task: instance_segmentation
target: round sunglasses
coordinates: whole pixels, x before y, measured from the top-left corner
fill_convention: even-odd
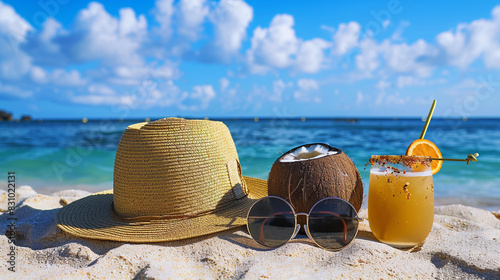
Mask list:
[[[348,202],[340,198],[334,197],[330,197],[322,199],[315,204],[311,209],[309,213],[295,213],[291,204],[282,198],[275,196],[268,196],[260,199],[253,204],[249,210],[247,218],[247,228],[250,235],[256,242],[263,246],[272,248],[281,246],[293,239],[299,231],[301,225],[297,223],[297,216],[304,215],[308,218],[305,227],[305,231],[307,235],[315,244],[324,249],[335,251],[342,249],[351,243],[357,234],[358,230],[359,219],[355,208]]]

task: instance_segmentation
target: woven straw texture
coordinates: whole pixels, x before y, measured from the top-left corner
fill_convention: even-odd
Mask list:
[[[234,143],[227,127],[221,122],[172,118],[167,118],[149,123],[140,123],[129,126],[123,134],[119,144],[115,160],[114,179],[113,189],[86,197],[72,203],[59,210],[56,216],[56,222],[61,229],[76,236],[91,238],[129,242],[154,242],[178,240],[217,232],[244,225],[247,211],[256,199],[267,195],[267,181],[243,176]]]

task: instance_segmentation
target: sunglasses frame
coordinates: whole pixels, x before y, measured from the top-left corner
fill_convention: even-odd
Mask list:
[[[351,203],[341,198],[337,197],[327,197],[322,199],[318,201],[313,205],[308,213],[304,213],[302,212],[296,213],[294,208],[289,202],[282,198],[277,196],[267,196],[261,198],[254,203],[249,209],[247,216],[247,230],[252,239],[262,246],[269,248],[276,248],[282,246],[286,244],[295,238],[299,231],[301,226],[297,221],[297,216],[306,216],[306,223],[304,226],[307,237],[315,244],[319,247],[326,250],[331,251],[338,251],[348,247],[352,244],[358,233],[359,227],[359,222],[363,220],[359,218],[358,213]],[[327,248],[320,245],[312,236],[309,229],[309,218],[313,210],[317,205],[326,200],[339,200],[344,203],[345,203],[351,207],[356,216],[351,219],[358,221],[355,231],[354,236],[347,244],[339,248]],[[261,243],[254,238],[250,232],[249,224],[248,222],[251,210],[256,204],[262,200],[269,198],[276,198],[286,203],[289,208],[294,216],[295,226],[294,232],[288,240],[282,244],[278,246],[267,246]],[[344,224],[344,242],[347,233],[345,219],[341,219]],[[265,223],[263,223],[262,226],[263,227]]]

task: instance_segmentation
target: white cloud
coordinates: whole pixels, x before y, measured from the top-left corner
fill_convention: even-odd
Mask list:
[[[389,81],[385,80],[379,80],[379,82],[374,86],[378,89],[384,90],[390,87],[391,85],[391,83]]]
[[[402,88],[406,86],[410,86],[416,84],[417,82],[415,77],[411,76],[398,76],[397,80],[397,84],[398,88]]]
[[[28,90],[24,90],[18,87],[12,85],[8,85],[2,84],[0,81],[0,97],[1,95],[19,98],[25,98],[30,96],[34,93],[32,91]]]
[[[467,79],[464,79],[456,85],[457,88],[464,89],[475,89],[482,86],[486,86],[484,84],[476,80],[469,78],[465,78]]]
[[[162,81],[146,80],[139,86],[132,89],[133,90],[122,97],[128,106],[132,108],[140,108],[161,107],[165,107],[175,105],[179,100],[180,94],[180,90],[171,80],[160,82]]]
[[[360,42],[360,53],[355,58],[357,68],[369,78],[375,70],[380,69],[380,71],[401,73],[414,74],[420,77],[426,77],[430,75],[435,67],[431,60],[437,56],[438,50],[433,46],[421,39],[410,45],[403,43],[394,43],[389,40],[385,40],[379,44],[372,39],[365,39]]]
[[[370,73],[379,67],[380,63],[378,51],[378,46],[374,40],[370,39],[365,39],[360,42],[360,48],[361,54],[356,55],[355,59],[357,68],[363,72]]]
[[[405,105],[410,102],[410,97],[408,96],[405,97],[403,96],[398,92],[396,94],[388,95],[385,98],[386,104],[391,105]]]
[[[252,63],[279,68],[284,68],[290,66],[293,60],[292,55],[296,54],[296,53],[299,48],[299,41],[295,34],[295,30],[293,29],[294,21],[293,16],[284,14],[282,15],[276,15],[268,28],[257,27],[254,31],[251,43],[251,48],[247,53],[248,60]]]
[[[0,78],[7,80],[19,80],[30,71],[32,59],[28,56],[20,49],[20,45],[26,42],[28,38],[29,32],[33,31],[33,27],[25,20],[10,6],[1,2],[0,3]]]
[[[224,77],[220,79],[219,82],[221,90],[221,92],[225,92],[227,88],[228,88],[230,83],[229,79],[228,79]]]
[[[396,84],[398,88],[401,88],[409,86],[424,86],[442,84],[448,83],[446,79],[440,78],[435,79],[427,78],[427,79],[416,76],[415,76],[402,75],[397,77]]]
[[[18,81],[26,74],[28,74],[32,66],[31,63],[31,58],[22,52],[17,53],[3,56],[0,53],[0,77],[1,77],[7,80],[14,80]]]
[[[386,106],[393,105],[404,105],[408,104],[411,100],[409,96],[403,96],[398,92],[397,92],[393,94],[388,94],[385,92],[380,92],[377,97],[375,101],[375,105],[379,106],[380,105]]]
[[[208,6],[206,5],[205,0],[182,0],[179,4],[179,20],[178,33],[183,36],[193,41],[197,39],[202,32],[201,27],[207,16],[209,12]]]
[[[112,95],[116,94],[116,91],[113,89],[103,84],[90,84],[88,88],[88,92],[95,94],[95,93],[105,95]]]
[[[43,84],[48,82],[47,75],[45,71],[43,68],[36,66],[35,66],[31,68],[31,76],[32,80],[36,82],[36,83]]]
[[[482,57],[485,67],[500,69],[500,5],[493,9],[491,19],[480,19],[457,25],[454,31],[442,32],[436,36],[436,44],[431,44],[420,38],[411,44],[405,43],[395,43],[395,41],[402,41],[401,35],[404,29],[410,24],[406,22],[401,23],[391,38],[379,43],[370,38],[358,42],[359,52],[355,57],[357,69],[369,77],[377,68],[383,73],[391,72],[416,75],[418,77],[428,77],[438,65],[451,65],[464,69]],[[335,36],[342,34],[340,27]],[[347,30],[346,24],[343,28]],[[336,53],[340,51],[335,48]]]
[[[331,26],[325,25],[321,25],[320,27],[321,29],[326,31],[332,34],[336,33],[335,32],[335,28]]]
[[[58,53],[60,50],[60,46],[53,42],[53,39],[60,35],[62,30],[62,24],[56,20],[52,18],[48,18],[43,24],[42,31],[38,34],[38,38],[40,39],[37,43],[38,46],[42,48],[48,53]]]
[[[324,52],[323,50],[329,47],[329,43],[324,40],[317,38],[310,40],[306,41],[301,44],[297,54],[296,63],[295,61],[296,68],[300,71],[308,73],[315,73],[321,70],[324,59]]]
[[[294,97],[296,101],[303,102],[308,102],[306,103],[313,102],[317,103],[321,102],[321,100],[318,96],[314,95],[315,91],[319,90],[319,86],[317,82],[315,80],[311,79],[299,79],[297,82],[298,91],[297,89],[294,93]]]
[[[480,19],[467,23],[459,24],[456,28],[455,32],[450,31],[442,32],[435,37],[438,44],[444,52],[447,58],[447,63],[462,68],[466,68],[474,61],[483,55],[484,62],[487,67],[500,69],[500,6],[497,6],[492,10],[492,20]]]
[[[384,20],[382,23],[382,27],[385,29],[386,28],[390,25],[391,21],[389,20]]]
[[[131,67],[123,66],[113,67],[113,71],[116,76],[120,78],[128,79],[132,79],[137,82],[137,79],[146,75],[148,71],[148,68],[143,66]]]
[[[356,103],[359,104],[363,102],[364,100],[364,96],[362,92],[360,91],[358,91],[356,95]]]
[[[247,64],[251,72],[263,74],[274,68],[281,69],[292,66],[295,70],[308,73],[315,73],[319,71],[323,68],[325,59],[324,50],[330,47],[331,43],[319,38],[314,38],[310,40],[303,41],[297,37],[294,28],[294,20],[293,16],[284,14],[274,16],[268,28],[258,27],[254,30],[251,42],[251,47],[247,52]]]
[[[319,88],[319,87],[316,81],[312,79],[299,79],[297,83],[298,87],[303,90],[318,90]]]
[[[436,39],[438,43],[445,51],[449,59],[449,63],[463,68],[467,67],[472,61],[478,57],[479,53],[478,51],[472,52],[469,50],[465,50],[466,39],[466,35],[464,30],[467,26],[462,24],[458,26],[455,35],[450,31],[444,32],[439,34]]]
[[[282,100],[282,95],[284,91],[286,88],[292,86],[289,84],[285,84],[283,80],[281,79],[273,81],[273,94],[271,95],[269,95],[269,100],[272,101],[277,102],[281,102]]]
[[[156,21],[160,26],[155,29],[155,33],[159,34],[160,38],[167,39],[171,37],[172,31],[172,17],[175,11],[173,4],[173,0],[158,0],[155,4],[155,8],[153,12]]]
[[[268,102],[266,101],[275,102],[283,102],[283,94],[287,88],[291,88],[294,86],[293,82],[285,82],[281,79],[277,79],[272,82],[270,88],[266,85],[255,83],[252,85],[252,89],[246,99],[246,103],[255,103],[253,105],[254,109],[261,107],[263,102]]]
[[[175,65],[165,60],[165,64],[155,67],[154,63],[149,65],[139,66],[121,66],[115,67],[111,69],[111,73],[104,74],[109,77],[107,80],[112,83],[118,85],[126,85],[130,86],[139,85],[145,81],[148,81],[162,79],[176,79],[180,75],[179,71]]]
[[[434,67],[427,62],[421,59],[425,57],[429,57],[437,55],[437,50],[420,38],[414,44],[410,45],[405,43],[397,44],[392,44],[390,41],[386,40],[380,45],[380,51],[385,59],[387,65],[392,71],[403,73],[414,73],[422,77],[429,76]]]
[[[118,20],[118,32],[121,37],[131,36],[142,35],[147,28],[147,23],[144,15],[139,15],[136,19],[136,15],[134,10],[130,8],[123,8],[118,11],[120,16]]]
[[[176,65],[172,64],[167,61],[163,61],[166,63],[153,69],[152,76],[153,74],[156,78],[167,79],[177,79],[179,75],[180,75]]]
[[[61,23],[53,18],[47,18],[43,23],[40,32],[33,34],[26,43],[24,43],[22,47],[23,51],[33,59],[33,64],[45,67],[64,67],[74,62],[71,56],[67,53],[69,49],[65,39],[71,33],[64,29]]]
[[[183,110],[194,111],[205,109],[207,108],[211,100],[215,98],[216,94],[211,85],[202,85],[193,87],[193,92],[187,93],[189,92],[183,92],[180,97],[178,104],[178,107]]]
[[[215,37],[213,41],[203,49],[202,55],[202,59],[213,61],[218,61],[229,62],[231,57],[235,56],[241,48],[242,42],[246,35],[246,30],[253,17],[253,8],[245,2],[240,0],[221,0],[215,10],[213,10],[209,15],[210,21],[214,24],[215,30]]]
[[[82,86],[86,84],[87,82],[86,80],[82,78],[80,72],[79,72],[75,70],[67,71],[63,69],[55,69],[50,75],[50,80],[53,84],[61,86]]]
[[[99,59],[104,65],[113,67],[125,65],[126,66],[135,66],[143,64],[143,58],[137,53],[146,36],[147,28],[146,18],[142,15],[136,16],[135,11],[129,8],[123,8],[119,10],[120,18],[115,18],[108,13],[100,3],[92,2],[87,7],[79,12],[74,24],[74,29],[67,35],[58,40],[63,42],[62,48],[72,60],[83,62]]]
[[[162,107],[174,105],[179,99],[180,90],[172,81],[160,82],[162,83],[145,84],[132,88],[131,91],[120,93],[113,89],[101,84],[92,84],[87,88],[88,93],[81,95],[76,95],[70,96],[70,101],[77,104],[96,105],[123,105],[133,109],[138,108]]]
[[[239,92],[239,84],[237,84],[237,83],[233,85],[229,79],[225,77],[222,77],[219,81],[220,90],[220,94],[217,99],[224,108],[232,108],[229,110],[233,110],[238,107],[241,103],[242,94],[241,93],[237,95],[237,92]],[[228,74],[228,76],[232,76],[230,75]]]
[[[118,66],[110,69],[110,71],[102,70],[106,73],[103,75],[108,77],[107,81],[117,85],[139,85],[141,78],[146,77],[148,73],[148,67],[144,66]]]
[[[377,105],[377,106],[382,104],[383,101],[386,94],[386,93],[387,92],[384,91],[380,92],[377,96],[377,97],[375,101],[375,105]]]
[[[282,93],[286,87],[285,82],[284,84],[283,80],[280,79],[278,80],[273,81],[273,92],[276,94],[281,96]]]
[[[361,28],[360,24],[356,22],[352,21],[347,24],[343,23],[339,24],[338,30],[335,34],[333,38],[335,50],[335,53],[339,55],[343,55],[350,51],[353,48],[357,46]]]
[[[409,26],[411,24],[407,21],[401,21],[398,26],[396,30],[391,36],[391,40],[394,41],[403,41],[404,39],[402,36],[403,33],[405,28]]]
[[[127,100],[125,97],[112,96],[108,95],[88,94],[84,95],[82,95],[70,97],[70,101],[77,104],[94,105],[125,105],[132,104],[132,102]]]
[[[10,6],[1,2],[0,3],[0,35],[8,40],[13,46],[11,47],[17,47],[19,43],[26,41],[26,37],[28,32],[33,31],[33,27],[25,20]]]
[[[475,79],[465,77],[459,81],[454,83],[450,83],[445,89],[444,87],[442,91],[446,99],[453,101],[452,99],[457,100],[465,100],[465,98],[469,98],[473,97],[477,99],[478,96],[488,96],[495,92],[499,85],[496,81],[496,79],[491,80],[491,75],[488,81],[485,76],[479,76]]]
[[[402,75],[404,76],[398,76],[397,79],[396,83],[398,88],[401,88],[409,86],[423,86],[427,84],[427,82],[423,79],[418,77],[412,76]]]
[[[88,80],[84,78],[83,79],[79,71],[74,70],[67,71],[61,68],[55,69],[51,72],[47,72],[42,67],[35,66],[30,69],[30,74],[31,80],[38,84],[49,84],[68,87],[78,87],[86,85],[88,82]]]
[[[244,103],[243,101],[244,106],[242,107],[246,109],[251,106],[253,110],[257,110],[261,108],[263,102],[267,102],[267,98],[268,98],[270,94],[266,86],[253,83],[252,88],[249,93],[246,97]]]

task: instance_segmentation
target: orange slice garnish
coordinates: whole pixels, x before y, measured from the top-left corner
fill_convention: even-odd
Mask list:
[[[406,155],[419,156],[427,156],[433,158],[442,158],[442,154],[436,145],[432,142],[428,140],[424,139],[417,139],[411,143],[406,152]],[[431,163],[432,175],[438,173],[442,166],[443,162],[440,160],[433,160]]]

